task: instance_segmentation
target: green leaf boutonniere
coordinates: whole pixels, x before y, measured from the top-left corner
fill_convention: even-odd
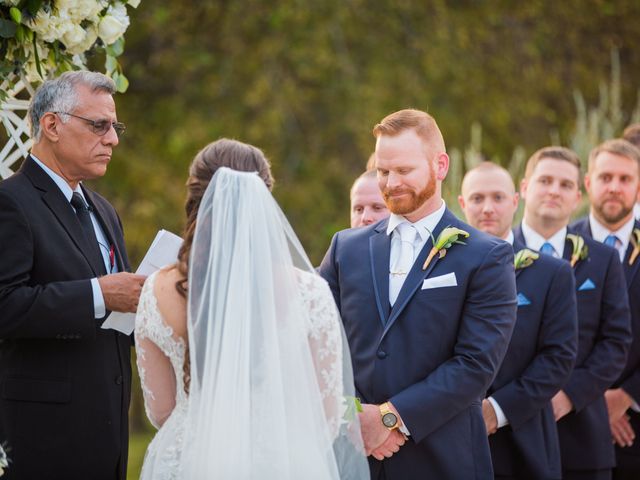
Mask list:
[[[578,261],[586,259],[588,255],[588,248],[585,244],[584,239],[580,235],[574,234],[567,234],[567,239],[571,241],[573,247],[570,262],[571,266],[574,267]]]
[[[539,254],[529,249],[525,248],[516,253],[514,260],[514,264],[515,270],[523,269],[533,264],[533,262],[539,258]]]
[[[629,265],[633,265],[633,264],[640,253],[640,229],[634,228],[631,236],[630,241],[633,247],[633,249],[628,262]]]
[[[458,239],[461,237],[465,238],[469,237],[469,233],[455,227],[447,227],[438,236],[437,240],[433,241],[433,246],[426,260],[423,265],[422,270],[426,270],[426,269],[436,254],[439,254],[439,258],[443,258],[446,254],[447,250],[454,244],[460,244],[464,245],[465,243]]]

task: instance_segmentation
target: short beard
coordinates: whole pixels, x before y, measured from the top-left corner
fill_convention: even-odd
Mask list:
[[[593,207],[598,216],[604,220],[608,224],[616,224],[622,220],[631,213],[633,209],[633,204],[630,208],[621,203],[622,206],[620,211],[616,215],[609,214],[604,211],[603,204],[597,205],[594,204]]]
[[[393,213],[399,215],[406,215],[415,211],[419,208],[436,193],[436,180],[433,166],[430,162],[430,177],[428,182],[424,189],[417,193],[411,190],[407,191],[403,189],[397,190],[393,190],[386,188],[382,191],[383,197],[388,209]],[[397,199],[391,196],[391,194],[400,192],[409,194],[409,199]]]

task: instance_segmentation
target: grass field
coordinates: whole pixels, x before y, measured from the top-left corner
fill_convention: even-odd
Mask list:
[[[145,452],[148,444],[152,439],[155,432],[144,432],[142,433],[132,434],[129,440],[129,452],[127,478],[129,480],[136,480],[139,478]]]

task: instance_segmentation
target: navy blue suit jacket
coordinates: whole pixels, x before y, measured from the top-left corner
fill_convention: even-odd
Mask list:
[[[570,374],[577,354],[577,314],[574,276],[568,263],[543,254],[529,266],[515,271],[518,296],[518,312],[516,325],[502,366],[487,395],[496,400],[510,423],[489,437],[494,470],[497,475],[535,479],[561,479],[560,450],[556,426],[550,400],[564,385]],[[514,252],[522,251],[525,245],[514,241]]]
[[[621,374],[613,384],[614,388],[622,387],[636,402],[640,403],[640,274],[640,258],[635,259],[634,263],[630,266],[629,261],[633,247],[630,242],[622,263],[627,286],[631,316],[632,341],[626,364]],[[574,228],[585,237],[593,238],[588,218],[584,218],[572,224]],[[636,440],[631,447],[615,448],[622,453],[640,456],[640,440]],[[636,435],[640,435],[640,414],[629,409],[628,413]],[[640,224],[637,220],[633,228],[640,228]]]
[[[588,258],[578,261],[574,268],[578,314],[578,352],[574,369],[563,390],[573,403],[574,410],[557,423],[561,449],[562,467],[568,470],[592,470],[613,468],[615,460],[604,393],[616,380],[624,367],[631,338],[629,309],[624,276],[617,252],[611,248],[583,235],[588,251]],[[572,243],[566,239],[563,258],[568,261],[572,252]],[[517,240],[524,243],[524,238],[520,227],[514,231]],[[579,233],[569,227],[568,233]]]
[[[492,478],[491,461],[481,407],[481,402],[502,361],[515,323],[516,311],[516,295],[512,248],[507,243],[489,236],[463,223],[447,210],[432,234],[435,238],[447,226],[459,227],[471,233],[465,245],[453,245],[444,257],[433,261],[424,272],[422,266],[432,246],[431,239],[427,242],[410,271],[393,307],[389,303],[389,272],[390,238],[386,233],[388,219],[367,227],[342,231],[335,235],[320,268],[320,273],[329,283],[340,311],[350,346],[357,392],[364,403],[378,404],[391,399],[411,433],[410,440],[392,457],[381,462],[370,457],[372,478],[377,478],[383,468],[388,480],[405,480],[431,478],[466,479]],[[454,273],[458,285],[422,290],[423,280]]]

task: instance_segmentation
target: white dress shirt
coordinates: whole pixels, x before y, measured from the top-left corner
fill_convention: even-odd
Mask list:
[[[522,227],[522,231],[525,241],[527,247],[536,251],[540,251],[542,245],[546,242],[552,246],[554,250],[553,256],[557,258],[563,258],[563,253],[565,245],[567,230],[566,226],[562,228],[555,233],[550,238],[546,239],[530,227],[523,221],[521,225]]]
[[[611,231],[603,225],[590,213],[589,218],[589,222],[593,238],[597,241],[603,243],[608,235],[614,235],[618,238],[619,242],[615,248],[618,251],[621,262],[623,261],[630,241],[630,239],[635,222],[635,218],[632,216],[621,228],[616,231]]]
[[[111,268],[110,261],[110,250],[109,243],[94,213],[90,210],[90,215],[105,267],[106,271],[110,273],[117,271],[117,267]],[[34,160],[49,176],[59,188],[69,203],[70,203],[74,192],[65,180],[49,168],[36,157],[32,153],[31,156]],[[94,307],[94,318],[102,318],[106,313],[106,308],[103,295],[97,278],[92,278],[91,283]],[[80,194],[87,205],[88,203],[79,184],[74,190]]]
[[[417,232],[414,242],[414,259],[417,257],[429,238],[444,214],[447,205],[442,200],[442,205],[436,211],[412,224]],[[397,258],[400,254],[401,244],[400,234],[396,231],[396,227],[400,224],[408,221],[405,217],[392,213],[389,218],[388,226],[386,231],[387,235],[392,235],[390,249],[389,278],[391,284],[391,277],[392,265],[396,264]],[[408,428],[404,424],[398,429],[406,435],[410,435]]]

